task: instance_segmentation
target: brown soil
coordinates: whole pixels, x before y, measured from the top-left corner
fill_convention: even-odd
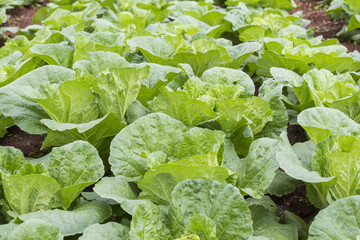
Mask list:
[[[273,196],[271,197],[275,203],[279,206],[279,210],[280,217],[283,217],[283,211],[287,211],[291,212],[295,214],[301,218],[307,223],[309,223],[316,216],[319,211],[310,201],[307,197],[306,194],[306,189],[305,185],[304,185],[297,187],[294,192],[290,194],[280,198]]]
[[[10,16],[7,22],[0,26],[3,27],[17,27],[20,29],[26,28],[28,26],[32,24],[32,19],[38,10],[44,6],[45,6],[48,1],[46,1],[42,4],[40,4],[28,6],[17,6],[7,11],[7,15],[9,15]],[[5,38],[1,36],[0,37],[0,47],[4,46],[5,41],[6,43],[6,38],[8,37],[12,38],[16,36],[18,34],[16,34],[9,32],[5,33]]]
[[[314,36],[323,35],[324,39],[337,38],[336,34],[342,29],[344,25],[347,25],[347,22],[342,20],[336,20],[329,17],[326,13],[326,9],[323,5],[322,0],[294,0],[298,7],[290,11],[291,14],[297,11],[303,11],[303,18],[312,21],[306,28],[314,28]],[[348,48],[349,52],[356,50],[360,51],[360,45],[355,44],[347,42],[341,43]]]
[[[23,152],[25,157],[30,157],[35,158],[43,156],[47,154],[51,150],[43,150],[45,151],[40,150],[42,145],[43,140],[44,142],[44,137],[40,135],[34,135],[26,133],[16,126],[13,126],[7,129],[8,133],[2,138],[0,138],[0,145],[3,146],[12,146],[19,149]]]
[[[308,138],[304,129],[299,125],[292,125],[288,124],[287,131],[287,135],[289,140],[291,144],[292,145],[299,142],[304,142],[308,140]]]
[[[7,11],[7,15],[11,16],[10,17],[6,23],[2,25],[5,27],[9,26],[16,27],[20,29],[27,27],[27,26],[32,24],[32,19],[33,17],[36,13],[42,6],[31,6],[27,7],[23,6],[18,6],[14,8]]]

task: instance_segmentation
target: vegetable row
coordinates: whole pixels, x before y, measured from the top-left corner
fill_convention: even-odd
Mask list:
[[[227,1],[227,8],[214,7],[211,1],[62,1],[54,1],[37,13],[33,21],[43,24],[30,26],[0,49],[0,128],[2,137],[9,126],[16,125],[28,133],[46,135],[43,148],[54,147],[48,155],[35,159],[25,158],[21,151],[12,147],[0,147],[0,201],[2,209],[0,216],[0,239],[22,239],[29,236],[46,239],[150,239],[332,239],[357,238],[359,226],[348,218],[358,218],[360,155],[360,128],[359,85],[360,53],[350,53],[335,39],[323,41],[322,37],[312,38],[312,30],[304,29],[308,22],[298,13],[291,15],[285,11],[293,7],[292,1]],[[283,197],[302,184],[306,185],[307,194],[312,203],[322,210],[309,225],[293,213],[285,211],[281,214],[270,196]],[[291,145],[287,136],[287,126],[299,124],[307,131],[309,141]],[[267,4],[255,8],[255,4]]]

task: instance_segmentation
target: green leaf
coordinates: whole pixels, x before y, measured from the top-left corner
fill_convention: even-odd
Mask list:
[[[263,129],[257,135],[257,137],[264,137],[277,138],[281,133],[287,129],[287,125],[289,121],[288,115],[286,111],[286,107],[282,101],[282,90],[283,86],[271,80],[266,80],[268,81],[263,82],[259,90],[259,97],[269,103],[270,108],[273,112],[273,117],[272,121],[267,122]]]
[[[143,190],[143,192],[150,196],[152,200],[160,204],[170,204],[171,200],[171,193],[176,185],[180,182],[187,179],[208,179],[215,180],[219,182],[224,182],[229,176],[227,169],[219,166],[198,165],[190,163],[186,165],[178,164],[164,164],[159,166],[152,171],[146,172],[143,179],[138,182],[138,187]]]
[[[201,214],[214,222],[216,226],[216,236],[219,240],[232,239],[248,239],[252,234],[252,224],[250,212],[245,201],[241,195],[238,189],[228,184],[221,184],[215,181],[200,179],[191,179],[179,183],[172,192],[172,201],[171,220],[178,220],[173,223],[173,230],[187,228],[194,216],[198,214]]]
[[[175,239],[177,240],[200,240],[200,237],[199,236],[194,234],[189,234],[191,235],[182,235],[182,237],[178,238]]]
[[[168,173],[164,173],[159,171],[161,173],[155,173],[155,175],[153,171],[148,171],[145,175],[143,179],[138,183],[138,187],[142,190],[144,194],[154,202],[160,204],[167,205],[165,204],[170,204],[171,200],[171,193],[174,188],[178,182],[172,174]],[[160,166],[166,166],[165,164]]]
[[[254,222],[253,226],[254,228],[254,236],[261,237],[265,237],[268,239],[291,240],[298,240],[297,227],[293,224],[280,224],[276,215],[273,213],[267,210],[262,206],[254,205],[249,207],[251,211],[252,218]]]
[[[109,222],[105,224],[95,224],[91,225],[85,229],[83,235],[78,239],[81,240],[91,240],[95,238],[95,239],[102,240],[129,240],[129,228],[125,226],[115,222]]]
[[[217,156],[224,138],[224,133],[217,131],[212,131],[207,129],[193,128],[187,129],[181,122],[161,113],[150,114],[140,118],[130,125],[126,127],[113,139],[110,150],[111,152],[109,162],[111,165],[111,169],[115,176],[121,175],[126,177],[130,181],[140,181],[147,170],[170,161],[176,161],[193,156],[209,156],[209,161],[217,163]]]
[[[23,223],[14,229],[10,234],[8,239],[11,240],[21,240],[23,239],[36,240],[40,239],[45,240],[61,240],[64,238],[61,234],[60,229],[58,226],[44,222],[44,221],[36,219],[34,219]]]
[[[358,4],[356,0],[344,0],[345,3],[354,11],[360,12],[360,6],[359,8]]]
[[[91,34],[82,32],[76,36],[75,46],[74,62],[80,60],[87,60],[90,55],[97,51],[112,52],[120,54],[124,51],[124,46],[125,34],[123,33],[97,32]]]
[[[6,240],[10,238],[8,238],[9,234],[20,224],[16,224],[11,222],[6,224],[1,224],[0,227],[0,239],[2,240]]]
[[[216,107],[216,111],[220,117],[218,120],[221,125],[223,130],[229,130],[234,131],[249,125],[254,134],[259,133],[267,123],[273,119],[273,113],[268,103],[265,101],[257,97],[253,97],[249,99],[239,99],[235,101],[227,100],[219,101]]]
[[[236,185],[241,191],[245,193],[244,195],[249,195],[255,198],[260,198],[264,196],[264,192],[269,186],[273,180],[275,176],[275,172],[279,167],[278,163],[275,156],[276,148],[278,141],[276,140],[265,138],[260,138],[262,139],[255,140],[250,146],[249,152],[246,158],[242,159],[234,159],[231,163],[227,162],[227,167],[234,171],[238,174],[238,177]]]
[[[165,66],[152,63],[142,63],[146,66],[149,66],[150,68],[148,76],[142,80],[141,84],[146,87],[149,88],[153,88],[159,81],[166,82],[168,81],[168,76],[172,74],[176,75],[181,73],[181,69],[169,66]]]
[[[13,125],[13,119],[12,121],[11,117],[4,117],[0,112],[0,138],[4,137],[7,132],[7,128]]]
[[[297,227],[298,231],[299,239],[304,240],[308,239],[309,231],[309,227],[307,223],[305,223],[303,219],[293,213],[288,211],[283,211],[285,223],[289,224],[293,224]]]
[[[82,83],[77,81],[68,81],[61,84],[54,96],[50,98],[46,99],[38,99],[36,100],[53,119],[59,122],[64,123],[85,123],[97,119],[99,115],[98,105],[97,105],[95,97],[90,89]]]
[[[145,65],[150,66],[150,70],[149,74],[146,79],[142,79],[140,92],[137,98],[138,102],[139,100],[146,108],[147,106],[148,101],[149,101],[153,100],[155,96],[159,94],[159,89],[161,86],[165,86],[169,81],[170,76],[175,76],[179,74],[180,73],[180,69],[173,67],[160,65],[152,63],[148,63]]]
[[[34,219],[39,219],[43,221],[54,225],[60,227],[62,235],[67,236],[76,234],[81,233],[90,225],[103,222],[106,219],[111,216],[111,207],[104,202],[96,201],[90,202],[81,202],[73,211],[57,210],[59,209],[51,210],[43,210],[36,212],[25,214],[18,217],[25,222]]]
[[[114,177],[105,177],[100,180],[95,186],[94,188],[94,192],[95,192],[103,198],[110,199],[115,201],[121,204],[125,203],[127,201],[136,200],[137,198],[135,194],[131,188],[128,182],[125,177],[121,176],[118,176]]]
[[[349,31],[355,30],[356,29],[360,27],[360,15],[356,14],[357,15],[352,15],[350,19],[346,30]]]
[[[249,24],[242,26],[238,29],[237,30],[239,33],[239,40],[245,42],[257,41],[265,36],[265,28],[261,26]]]
[[[343,240],[357,239],[359,238],[360,220],[360,215],[358,210],[360,209],[360,196],[354,196],[341,199],[335,202],[326,208],[320,211],[313,222],[310,226],[309,233],[309,240],[324,239],[324,240],[337,239],[345,239]]]
[[[310,68],[306,62],[302,60],[287,58],[281,56],[275,52],[266,50],[261,56],[261,58],[257,61],[258,71],[257,69],[257,74],[261,76],[271,77],[270,69],[273,67],[283,68],[298,72],[298,73],[302,75],[303,74],[310,70]]]
[[[56,29],[60,28],[61,22],[61,18],[67,16],[70,12],[70,11],[60,8],[58,9],[54,9],[56,10],[52,12],[50,16],[43,20],[42,23],[47,25],[50,27],[56,28]]]
[[[21,167],[25,162],[25,159],[21,150],[8,146],[0,146],[0,172],[7,174],[16,174]]]
[[[137,47],[150,63],[154,63],[162,65],[168,65],[166,59],[175,52],[175,49],[169,44],[164,40],[160,38],[150,37],[136,37],[127,41],[128,46]]]
[[[237,5],[240,3],[244,3],[248,5],[254,6],[269,7],[269,8],[282,9],[290,10],[297,6],[295,4],[292,0],[271,0],[263,2],[264,1],[254,0],[227,0],[226,3],[228,5]]]
[[[188,52],[182,52],[178,53],[171,58],[170,61],[172,64],[177,65],[181,63],[186,63],[190,65],[194,71],[195,76],[201,76],[204,71],[213,67],[218,66],[222,66],[231,61],[231,57],[227,54],[226,50],[218,44],[218,49],[209,49],[205,52],[198,52],[194,53]]]
[[[125,121],[126,119],[127,124],[131,124],[132,123],[139,118],[149,114],[151,113],[151,110],[143,106],[139,101],[136,100],[130,104],[126,112]]]
[[[188,227],[185,231],[185,234],[194,234],[200,237],[200,239],[213,240],[217,240],[216,233],[216,227],[215,222],[206,216],[202,214],[197,214],[195,215],[189,219],[190,222]]]
[[[100,179],[104,174],[104,168],[102,160],[99,156],[97,150],[89,143],[81,141],[77,141],[52,150],[47,168],[49,176],[56,180],[60,184],[61,188],[60,192],[61,196],[61,202],[64,208],[68,208],[73,201],[77,198],[84,188],[91,185]]]
[[[320,70],[314,69],[306,73],[303,77],[309,88],[311,92],[311,96],[315,103],[315,106],[323,106],[323,104],[330,104],[335,101],[339,99],[347,98],[353,95],[358,89],[356,86],[355,82],[350,75],[333,75],[330,71],[323,69]]]
[[[291,177],[284,172],[278,171],[276,171],[276,174],[273,180],[269,186],[265,191],[266,194],[274,195],[278,197],[281,197],[288,194],[292,193],[296,188],[296,187],[300,186],[302,182],[298,180]]]
[[[360,90],[353,95],[353,96],[335,100],[333,102],[329,103],[324,103],[325,107],[337,109],[344,113],[350,118],[355,121],[355,122],[360,123],[360,104],[359,106],[360,98]]]
[[[23,176],[17,175],[10,175],[2,174],[2,181],[5,195],[6,199],[12,210],[19,214],[23,214],[37,211],[42,210],[50,209],[52,206],[54,201],[55,195],[60,189],[60,185],[56,181],[50,177],[42,175],[27,175]]]
[[[166,211],[163,207],[156,205],[150,202],[146,202],[146,204],[140,204],[136,206],[131,223],[131,227],[129,235],[130,235],[130,239],[135,240],[155,239],[164,240],[170,239],[170,231],[166,224],[167,220]]]
[[[360,167],[357,161],[360,157],[360,153],[357,148],[360,143],[360,138],[351,136],[342,136],[337,138],[333,141],[329,141],[318,144],[315,150],[313,158],[313,167],[323,176],[331,176],[336,177],[336,181],[333,185],[328,187],[327,190],[331,193],[331,197],[335,200],[354,195],[357,195],[360,189]]]
[[[244,89],[240,96],[243,97],[248,97],[253,96],[255,91],[255,87],[253,82],[251,78],[245,73],[243,71],[221,67],[214,67],[205,71],[201,76],[201,80],[204,82],[209,83],[213,85],[217,84],[232,85],[238,85],[243,87]]]
[[[239,69],[244,62],[255,52],[261,49],[261,44],[254,42],[246,42],[234,46],[228,47],[226,47],[227,51],[229,55],[232,59],[231,63],[227,63],[223,65],[226,67],[235,69]]]
[[[170,116],[182,122],[188,126],[193,126],[197,125],[213,120],[217,118],[217,116],[211,108],[205,103],[201,101],[191,98],[187,93],[179,91],[180,92],[170,92],[164,87],[160,89],[160,93],[154,100],[149,103],[149,107],[156,112],[161,112]]]
[[[64,44],[36,44],[30,48],[30,52],[34,54],[34,56],[38,56],[50,65],[57,65],[65,67],[69,67],[72,61],[74,51],[73,47],[62,45]]]
[[[298,157],[301,162],[302,162],[303,166],[309,170],[311,170],[311,164],[314,151],[315,144],[310,140],[309,141],[300,143],[297,143],[292,146],[293,150]]]
[[[305,168],[300,160],[291,147],[285,132],[280,135],[279,143],[276,152],[276,158],[279,164],[280,168],[284,170],[290,177],[306,182],[313,183],[327,182],[334,178],[332,177],[324,177],[320,176],[317,172],[309,170]]]
[[[141,81],[147,77],[149,73],[149,67],[146,66],[141,68],[124,68],[116,69],[112,72],[108,74],[102,76],[97,79],[96,85],[92,88],[98,96],[98,100],[100,111],[103,115],[107,114],[111,112],[115,114],[119,120],[122,120],[128,107],[137,97],[140,91]]]
[[[270,70],[272,76],[278,83],[283,85],[286,86],[292,86],[299,87],[302,85],[303,79],[301,76],[293,71],[283,68],[273,67]]]
[[[0,111],[6,116],[11,116],[15,124],[25,131],[32,134],[42,134],[46,133],[46,129],[40,122],[41,119],[48,118],[48,116],[42,108],[34,99],[40,98],[46,94],[47,88],[56,88],[63,82],[73,79],[74,72],[69,69],[57,66],[44,66],[26,74],[20,78],[0,89]]]
[[[334,109],[319,107],[308,109],[302,112],[298,116],[298,122],[307,132],[313,142],[318,143],[326,138],[331,135],[335,137],[340,136],[349,136],[351,135],[356,136],[360,134],[360,126],[355,122],[348,117],[343,113],[338,110]]]
[[[56,121],[47,119],[43,119],[41,122],[49,128],[47,136],[43,144],[42,148],[46,148],[52,146],[61,146],[74,141],[79,140],[83,140],[88,142],[92,144],[98,151],[101,157],[108,156],[110,143],[112,139],[125,125],[124,123],[120,122],[114,114],[110,113],[102,118],[85,123],[80,124],[66,123],[60,123]]]
[[[91,52],[88,54],[92,73],[95,77],[96,76],[100,74],[104,74],[109,73],[114,70],[117,69],[129,67],[130,64],[126,61],[124,57],[123,57],[118,54],[109,52],[99,51],[97,52]]]

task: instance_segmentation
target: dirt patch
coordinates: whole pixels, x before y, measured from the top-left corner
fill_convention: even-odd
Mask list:
[[[314,217],[318,214],[319,210],[315,207],[307,197],[306,194],[306,189],[305,185],[304,185],[297,187],[294,192],[288,195],[286,195],[280,198],[275,196],[271,196],[271,197],[275,203],[279,206],[279,211],[280,217],[283,217],[283,211],[288,211],[293,213],[301,218],[307,223],[308,223],[315,218]]]
[[[308,141],[308,138],[304,129],[299,125],[292,125],[288,124],[287,129],[287,135],[289,140],[291,144],[292,145],[298,142],[304,142]]]
[[[32,24],[32,19],[33,17],[36,13],[42,6],[26,6],[28,7],[22,6],[18,6],[14,8],[7,11],[7,15],[11,16],[10,17],[7,22],[2,26],[6,27],[10,27],[9,26],[13,27],[17,27],[20,29],[27,27],[27,26]]]
[[[48,3],[48,1],[43,2],[45,3],[35,5],[25,6],[17,6],[7,11],[7,15],[9,15],[10,16],[7,22],[0,26],[3,27],[17,27],[20,29],[26,28],[28,26],[32,24],[32,20],[37,11]],[[13,38],[18,34],[16,33],[5,32],[5,36],[0,36],[0,47],[4,46],[5,42],[6,42],[6,38]]]
[[[291,14],[297,11],[303,11],[303,18],[312,21],[306,28],[314,28],[314,37],[321,35],[325,38],[323,39],[337,38],[336,34],[343,28],[343,26],[347,25],[347,22],[343,20],[336,20],[329,17],[326,13],[326,9],[322,0],[294,0],[298,7],[290,11]],[[360,51],[360,45],[344,42],[343,45],[347,47],[349,52],[356,50]]]
[[[352,51],[356,50],[360,52],[360,45],[354,42],[342,42],[342,46],[343,45],[348,48],[349,53],[350,52],[354,52]]]
[[[36,158],[43,156],[50,152],[50,149],[44,150],[40,150],[43,142],[45,138],[41,135],[37,135],[29,134],[23,131],[18,127],[17,126],[13,126],[9,128],[8,127],[7,132],[8,132],[4,137],[0,139],[0,145],[3,146],[12,146],[19,149],[23,152],[25,157],[29,157]]]

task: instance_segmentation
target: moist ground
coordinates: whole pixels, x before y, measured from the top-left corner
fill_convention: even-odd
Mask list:
[[[42,144],[44,140],[44,136],[40,135],[35,135],[26,133],[16,126],[11,127],[7,129],[7,134],[2,138],[0,138],[0,145],[3,146],[12,146],[19,149],[23,152],[25,157],[37,158],[43,156],[49,152],[49,150],[43,151],[41,149]]]
[[[17,27],[20,29],[26,28],[28,26],[32,24],[32,19],[33,17],[39,9],[46,5],[46,1],[42,4],[33,5],[27,6],[20,6],[14,7],[14,8],[7,11],[7,15],[9,15],[10,16],[6,23],[0,26],[2,27]],[[4,37],[0,35],[0,47],[4,46],[5,41],[6,43],[6,38],[10,37],[11,38],[15,37],[18,34],[14,33],[6,32]]]
[[[325,38],[323,39],[337,38],[336,34],[348,23],[346,21],[333,19],[326,15],[326,9],[323,0],[295,0],[295,2],[298,7],[290,11],[291,14],[297,11],[303,11],[303,18],[312,21],[306,28],[314,28],[314,37],[321,35]],[[347,47],[349,52],[356,50],[360,52],[360,45],[356,44],[353,42],[342,42],[342,44]]]

